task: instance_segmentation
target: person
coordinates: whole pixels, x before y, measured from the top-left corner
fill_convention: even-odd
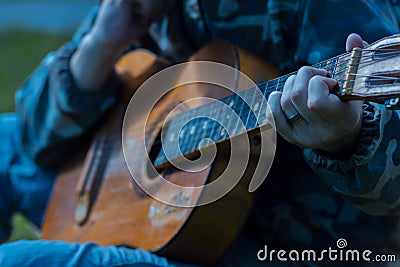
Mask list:
[[[350,32],[359,32],[369,42],[398,32],[399,6],[396,1],[353,1],[345,5],[340,1],[275,0],[263,1],[210,0],[166,1],[105,0],[89,15],[71,41],[54,53],[50,53],[16,94],[17,114],[2,120],[1,132],[5,140],[14,140],[18,145],[6,146],[4,152],[9,159],[2,161],[2,185],[1,217],[2,239],[6,237],[10,229],[8,218],[12,210],[22,210],[39,225],[57,171],[64,158],[72,153],[81,139],[93,127],[115,102],[119,82],[113,66],[125,52],[139,46],[148,46],[155,52],[177,62],[183,59],[211,40],[225,39],[277,64],[284,74],[306,64],[312,64],[343,52],[342,43]],[[390,111],[379,105],[358,102],[342,103],[328,92],[337,82],[326,77],[326,72],[307,67],[302,69],[286,83],[283,92],[271,95],[269,102],[274,115],[278,132],[289,142],[278,139],[276,158],[268,179],[259,190],[258,199],[242,235],[218,265],[245,266],[265,263],[257,260],[256,253],[268,243],[268,247],[293,249],[304,248],[325,249],[339,238],[345,238],[356,248],[367,248],[377,252],[398,252],[397,225],[397,211],[396,169],[399,153],[396,148],[397,111]],[[70,244],[54,241],[21,241],[0,246],[0,263],[21,266],[25,264],[70,265],[88,264],[108,266],[133,265],[145,262],[159,266],[175,264],[146,252],[124,248],[102,247],[92,244]],[[364,44],[359,36],[351,35],[348,40],[348,48]],[[287,119],[298,112],[302,118],[294,125],[289,125]],[[353,204],[370,213],[387,215],[382,217],[365,214]],[[325,184],[317,180],[314,173],[319,174]],[[307,163],[313,168],[313,173],[301,156],[303,152]],[[275,262],[276,265],[289,266],[287,262]]]

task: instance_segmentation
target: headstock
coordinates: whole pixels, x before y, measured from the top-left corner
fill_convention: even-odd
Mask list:
[[[387,108],[394,109],[400,109],[400,33],[380,40],[363,49],[355,48],[351,53],[345,54],[339,57],[340,69],[336,71],[336,78],[339,82],[338,95],[344,100],[351,100],[358,99],[385,104]]]

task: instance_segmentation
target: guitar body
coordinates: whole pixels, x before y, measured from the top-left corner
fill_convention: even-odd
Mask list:
[[[141,51],[134,51],[122,58],[116,69],[123,81],[125,89],[121,95],[121,100],[105,119],[94,137],[98,140],[104,137],[106,141],[101,147],[92,145],[87,153],[77,153],[76,157],[57,178],[48,206],[43,227],[43,239],[62,240],[73,242],[95,242],[102,245],[121,245],[148,250],[175,260],[198,264],[209,264],[219,259],[236,237],[244,223],[252,204],[252,195],[248,191],[249,182],[261,149],[251,142],[251,158],[243,178],[235,188],[219,200],[206,205],[192,208],[173,207],[155,200],[142,191],[134,181],[126,165],[122,151],[121,140],[121,126],[124,108],[132,93],[144,80],[168,65],[151,54]],[[268,80],[277,77],[278,73],[274,67],[226,42],[218,41],[207,46],[188,59],[188,61],[208,60],[223,63],[241,70],[256,82]],[[160,129],[160,123],[177,104],[196,97],[205,96],[218,99],[227,96],[230,92],[212,85],[199,83],[181,86],[168,93],[155,107],[148,119],[148,140],[154,140]],[[197,173],[188,173],[168,167],[163,169],[163,176],[172,182],[187,186],[196,186],[208,183],[216,179],[226,166],[230,153],[229,142],[218,143],[218,153],[213,165]],[[95,176],[89,200],[77,197],[82,187],[82,174]],[[141,168],[140,163],[144,157],[143,152],[137,151],[137,169]],[[83,205],[86,216],[77,216],[78,205]],[[131,144],[144,140],[136,140],[135,134],[131,133]],[[189,110],[196,106],[185,105],[185,109]],[[250,134],[250,139],[257,135],[256,131]],[[238,82],[232,77],[232,85]],[[190,197],[199,199],[202,195]]]

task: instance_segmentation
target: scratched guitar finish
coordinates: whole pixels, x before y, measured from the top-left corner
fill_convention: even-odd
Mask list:
[[[50,199],[43,228],[43,239],[64,240],[72,242],[95,242],[102,245],[121,245],[142,248],[176,260],[198,264],[211,264],[220,258],[240,231],[252,206],[253,194],[248,192],[249,183],[260,156],[259,138],[261,125],[257,124],[249,125],[246,130],[250,140],[250,159],[245,173],[239,184],[224,197],[210,204],[193,208],[185,208],[170,206],[155,200],[142,191],[132,178],[126,166],[121,147],[121,123],[126,105],[134,91],[144,81],[153,74],[170,64],[142,50],[125,55],[118,63],[116,69],[124,84],[119,103],[96,132],[88,150],[78,153],[73,161],[66,163],[64,171],[58,177]],[[327,69],[332,77],[338,80],[338,87],[335,93],[344,100],[362,99],[382,103],[391,108],[397,108],[399,100],[398,82],[400,77],[400,62],[399,58],[400,36],[393,36],[381,40],[362,50],[358,49],[319,63],[315,67]],[[230,137],[224,134],[218,134],[217,156],[212,166],[196,173],[188,173],[172,168],[163,157],[157,137],[163,120],[176,105],[188,99],[203,96],[219,99],[228,104],[236,100],[235,96],[216,86],[198,83],[179,87],[167,94],[155,107],[149,117],[147,142],[150,153],[154,163],[163,176],[171,182],[185,186],[199,186],[215,180],[223,172],[230,154]],[[258,83],[269,80],[259,85],[265,99],[272,91],[281,90],[289,75],[278,78],[278,71],[270,64],[260,60],[241,49],[223,41],[219,41],[208,45],[187,60],[190,61],[208,60],[225,64],[238,69],[246,74]],[[177,194],[170,196],[184,202],[190,199],[200,199],[203,195],[190,196]],[[184,150],[188,157],[195,156],[198,140],[191,146]],[[133,149],[140,140],[135,139],[133,134],[129,144]],[[180,114],[199,107],[187,105]],[[144,156],[138,154],[135,160],[139,164]],[[239,82],[232,76],[232,84]],[[199,128],[193,127],[188,129],[202,130]],[[263,105],[256,109],[266,109]]]

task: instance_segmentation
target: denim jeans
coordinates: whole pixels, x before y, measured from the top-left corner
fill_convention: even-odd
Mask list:
[[[183,265],[176,265],[169,262],[164,258],[159,257],[149,252],[138,249],[129,249],[124,247],[106,246],[100,246],[93,243],[78,244],[76,243],[68,243],[60,241],[53,241],[37,240],[31,241],[24,240],[16,242],[8,243],[0,246],[0,266],[25,266],[42,267],[49,266],[53,267],[62,266],[68,266],[72,267],[81,266],[105,266],[109,267],[124,266],[124,267],[131,266],[158,266],[162,267],[173,266],[185,266]]]
[[[40,227],[42,221],[44,211],[56,176],[56,171],[50,171],[39,168],[24,152],[21,142],[18,119],[16,114],[1,114],[0,117],[0,209],[0,241],[5,241],[11,230],[10,219],[13,212],[18,211],[22,213],[31,221]]]
[[[41,169],[25,154],[22,147],[17,114],[0,114],[0,221],[0,242],[5,241],[9,235],[11,230],[10,218],[14,211],[19,211],[35,224],[40,226],[46,206],[57,172]],[[20,267],[29,266],[33,267],[52,266],[161,266],[190,266],[180,263],[174,263],[143,250],[111,246],[104,247],[91,243],[80,244],[57,241],[34,240],[30,241],[24,240],[0,245],[0,266],[16,266]]]

